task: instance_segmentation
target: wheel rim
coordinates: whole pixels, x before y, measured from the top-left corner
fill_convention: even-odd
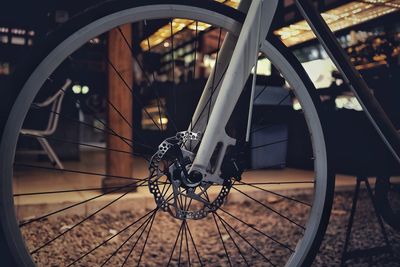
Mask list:
[[[14,134],[19,132],[25,116],[31,103],[47,77],[52,73],[63,57],[78,48],[85,42],[114,27],[132,21],[132,16],[138,20],[165,17],[178,17],[195,19],[225,28],[232,33],[237,33],[236,22],[231,19],[203,9],[176,5],[161,5],[149,7],[135,8],[107,16],[101,21],[97,21],[87,26],[83,30],[84,34],[72,36],[55,49],[38,68],[43,68],[31,76],[17,100],[10,115],[14,122],[8,122],[2,140],[1,155],[11,155],[1,163],[1,169],[5,177],[12,177],[14,154],[18,135]],[[300,79],[285,62],[279,63],[282,58],[272,45],[267,42],[263,46],[263,51],[270,55],[270,60],[276,62],[282,73],[288,75],[293,74],[295,78],[292,78],[291,83],[297,84],[299,98],[309,121],[309,126],[313,134],[314,152],[316,159],[316,176],[321,178],[317,181],[315,191],[316,195],[308,223],[306,235],[296,249],[296,253],[289,261],[289,265],[295,266],[303,261],[315,237],[318,228],[326,193],[326,182],[323,177],[327,177],[326,159],[323,137],[316,111]],[[10,181],[2,181],[6,192],[2,191],[3,202],[9,208],[4,209],[8,215],[13,214],[12,192]],[[25,264],[33,264],[29,255],[23,246],[22,237],[18,236],[13,238],[14,245],[19,254],[17,257],[21,258]],[[222,217],[213,215],[220,237],[223,227],[228,234],[229,224],[224,222]],[[184,235],[188,236],[190,230],[186,222],[181,224],[177,238],[181,235],[183,240]],[[9,229],[19,233],[18,225],[13,218],[8,218]],[[154,215],[149,213],[149,217],[145,217],[146,229],[148,225],[153,225]],[[226,253],[225,243],[221,242]],[[137,15],[142,14],[143,18]]]

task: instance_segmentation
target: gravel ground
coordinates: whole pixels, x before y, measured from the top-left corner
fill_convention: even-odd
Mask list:
[[[257,233],[252,227],[269,234],[271,238],[282,241],[293,249],[302,233],[300,228],[279,216],[270,210],[268,211],[255,202],[245,202],[238,204],[225,204],[222,209],[249,223],[250,228],[222,211],[217,212],[223,219],[209,215],[206,219],[198,221],[189,221],[187,228],[167,213],[158,212],[153,221],[151,216],[146,217],[131,227],[129,226],[147,212],[142,210],[124,211],[114,215],[104,212],[97,214],[75,228],[70,228],[82,219],[78,216],[69,216],[32,223],[22,228],[28,247],[32,250],[41,246],[64,231],[68,232],[34,254],[38,266],[63,266],[67,265],[94,248],[105,240],[110,240],[77,262],[75,266],[97,266],[103,263],[107,266],[120,266],[130,253],[126,266],[136,266],[140,260],[140,266],[156,266],[165,265],[171,257],[171,266],[200,266],[197,252],[204,266],[229,266],[225,253],[225,248],[229,255],[232,266],[245,266],[246,262],[251,266],[270,266],[259,254],[264,254],[275,266],[283,266],[290,254],[288,250],[270,239]],[[351,203],[352,192],[341,192],[336,194],[333,211],[328,229],[322,245],[313,266],[339,266],[345,235],[347,221]],[[383,244],[377,223],[371,212],[371,204],[362,191],[355,220],[351,248],[362,248]],[[400,266],[400,261],[394,255],[400,255],[400,233],[396,233],[387,227],[389,236],[394,248],[394,254],[348,261],[348,266]],[[293,219],[299,224],[304,224],[309,209],[300,203],[274,198],[268,198],[261,203]],[[304,201],[310,201],[308,194],[296,197]],[[137,228],[148,219],[147,227]],[[142,257],[139,256],[145,247]],[[245,254],[244,260],[240,253]],[[125,227],[126,231],[119,233]],[[196,247],[192,243],[192,236]],[[249,243],[240,237],[244,237]]]
[[[339,266],[345,239],[347,223],[350,212],[352,200],[352,192],[341,192],[336,194],[330,222],[321,247],[313,266]],[[357,207],[354,224],[352,232],[350,250],[367,248],[384,245],[383,240],[377,220],[373,213],[371,201],[367,196],[366,191],[361,191]],[[400,266],[400,232],[396,232],[385,223],[385,227],[390,241],[393,247],[393,254],[361,258],[347,261],[347,266]]]

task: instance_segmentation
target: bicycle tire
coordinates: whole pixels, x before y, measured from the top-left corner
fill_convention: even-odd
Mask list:
[[[387,224],[397,231],[400,231],[400,215],[399,211],[394,207],[395,203],[392,203],[390,195],[395,193],[397,201],[400,194],[400,189],[398,184],[392,185],[390,181],[390,177],[378,176],[376,180],[375,189],[375,199],[376,203],[379,208],[379,212],[382,217]]]
[[[167,0],[135,1],[118,0],[106,2],[90,9],[72,19],[51,35],[35,54],[32,60],[27,61],[24,68],[19,70],[15,76],[14,90],[8,92],[8,103],[14,104],[2,106],[1,117],[8,117],[7,121],[1,122],[0,129],[3,129],[0,150],[2,157],[8,154],[9,160],[2,160],[0,167],[2,175],[0,182],[1,191],[0,216],[5,219],[0,222],[1,227],[0,236],[0,246],[3,262],[8,266],[33,266],[33,262],[26,250],[15,219],[14,206],[11,193],[12,189],[11,181],[12,175],[12,160],[14,156],[17,139],[15,135],[21,129],[23,118],[27,111],[28,103],[33,100],[35,92],[28,92],[27,84],[47,57],[63,44],[69,38],[81,30],[86,26],[97,22],[106,17],[117,14],[123,11],[143,7],[165,6],[172,5],[190,7],[195,7],[206,12],[212,12],[224,17],[221,21],[231,20],[241,24],[244,19],[245,15],[236,10],[212,1],[189,1]],[[314,226],[313,232],[310,236],[302,253],[290,259],[288,266],[310,266],[321,242],[329,220],[330,210],[332,204],[334,184],[334,179],[328,164],[327,142],[324,136],[324,128],[321,122],[322,115],[320,111],[318,97],[315,93],[312,84],[301,65],[285,46],[275,37],[269,36],[263,45],[263,49],[271,53],[271,60],[287,76],[293,75],[291,82],[298,91],[299,96],[305,111],[308,115],[310,130],[313,134],[312,138],[318,148],[315,151],[321,164],[320,170],[321,176],[317,193],[321,195],[318,203],[313,203],[319,207],[314,209],[318,221]],[[25,105],[26,109],[20,109],[21,104]]]

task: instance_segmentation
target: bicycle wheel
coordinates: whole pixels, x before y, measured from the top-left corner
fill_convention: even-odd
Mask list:
[[[63,265],[148,265],[253,266],[301,266],[310,265],[315,256],[328,223],[334,187],[334,181],[328,170],[326,146],[318,106],[318,99],[313,92],[312,84],[297,61],[278,41],[271,38],[263,43],[261,51],[281,73],[292,89],[275,102],[275,107],[288,102],[292,90],[301,104],[302,112],[296,113],[307,127],[306,138],[313,148],[308,158],[312,167],[312,171],[278,170],[259,172],[254,170],[223,172],[224,184],[208,184],[188,179],[184,174],[196,152],[196,147],[185,147],[186,142],[202,142],[198,135],[187,130],[191,118],[178,120],[178,115],[189,113],[187,108],[177,111],[185,102],[175,84],[174,23],[178,23],[177,19],[188,19],[193,29],[190,34],[196,41],[201,27],[216,32],[216,63],[224,34],[237,36],[245,15],[236,10],[212,1],[180,1],[170,0],[134,1],[117,0],[102,4],[86,11],[61,27],[27,65],[27,70],[19,76],[18,92],[9,111],[2,135],[0,151],[1,158],[0,203],[1,228],[0,245],[3,263],[8,266]],[[21,134],[21,129],[37,106],[32,105],[43,91],[58,87],[54,84],[60,76],[63,80],[71,75],[65,66],[79,54],[94,38],[115,29],[126,39],[120,26],[129,23],[142,23],[145,30],[153,22],[170,27],[171,75],[167,90],[158,90],[160,73],[148,72],[128,42],[126,48],[132,52],[132,58],[146,83],[136,92],[108,57],[104,58],[108,68],[124,81],[121,90],[130,90],[134,107],[139,108],[142,123],[144,118],[153,123],[152,128],[158,130],[159,143],[155,145],[143,129],[143,124],[130,121],[110,100],[106,99],[107,108],[114,111],[132,129],[132,136],[121,135],[100,118],[94,118],[98,126],[91,125],[62,112],[58,114],[59,124],[76,123],[119,139],[126,144],[126,150],[133,149],[133,172],[131,176],[111,175],[106,173],[105,153],[127,153],[127,151],[98,146],[79,140]],[[80,162],[66,162],[64,170],[17,157],[16,150],[24,138],[43,138],[55,143],[77,144],[97,151],[83,157]],[[236,159],[247,151],[241,144],[247,118],[240,107],[249,100],[245,90],[230,121],[229,132],[238,142],[232,153]],[[104,193],[98,193],[101,178],[109,176],[129,181],[125,186],[108,188]],[[261,138],[265,143],[252,142],[251,151],[287,142],[286,134],[283,140],[273,141]],[[269,112],[260,112],[257,121],[272,123]],[[209,115],[215,94],[211,93],[203,112]],[[148,111],[151,95],[155,101],[156,118]],[[252,125],[253,134],[270,126]],[[214,92],[221,80],[214,79],[210,92]],[[266,83],[255,99],[260,98],[269,87]],[[33,192],[25,183],[28,178],[35,185]],[[77,99],[70,97],[70,104],[82,105]],[[62,189],[60,180],[68,181]],[[211,72],[212,77],[224,75]],[[138,188],[138,193],[130,193],[134,188]],[[271,150],[265,154],[274,154],[276,150]],[[229,162],[231,155],[224,158]],[[53,179],[43,182],[46,177]]]
[[[399,183],[398,178],[394,177],[383,177],[381,176],[377,178],[375,186],[375,196],[377,204],[379,208],[379,211],[382,217],[392,228],[396,230],[400,230],[400,212],[399,208],[400,196],[400,187]]]

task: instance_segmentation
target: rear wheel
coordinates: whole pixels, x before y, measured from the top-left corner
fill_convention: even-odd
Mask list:
[[[198,40],[200,34],[208,34],[215,39],[216,63],[225,34],[238,35],[244,15],[238,11],[211,1],[191,1],[159,0],[155,1],[112,1],[89,10],[64,25],[28,65],[31,69],[21,79],[20,91],[8,115],[1,140],[0,185],[1,246],[6,253],[4,259],[10,266],[59,265],[146,265],[273,266],[302,266],[312,264],[328,222],[332,200],[334,181],[328,170],[326,146],[318,110],[318,100],[312,90],[312,85],[298,62],[276,39],[265,41],[261,49],[263,56],[277,68],[290,86],[272,86],[268,79],[260,82],[255,103],[263,104],[253,118],[251,150],[239,145],[225,158],[240,163],[240,155],[248,153],[266,165],[264,158],[283,152],[289,139],[287,130],[278,130],[292,121],[276,122],[268,106],[280,107],[284,104],[288,105],[294,93],[302,108],[302,112],[296,112],[296,121],[304,121],[307,142],[312,146],[308,160],[311,166],[311,172],[292,169],[264,171],[238,168],[225,172],[223,184],[204,183],[196,177],[189,177],[185,173],[196,153],[196,146],[187,146],[188,142],[201,142],[201,138],[187,129],[194,108],[185,106],[188,96],[176,83],[177,68],[176,59],[179,34]],[[142,51],[156,51],[161,46],[152,46],[146,31],[155,25],[162,25],[167,34],[170,67],[164,74],[147,70],[144,59],[127,41],[126,49],[130,51],[137,71],[144,79],[140,91],[124,80],[124,75],[107,56],[103,59],[111,73],[122,80],[121,90],[129,90],[134,106],[134,119],[107,98],[103,99],[107,110],[112,110],[131,130],[128,135],[116,131],[97,113],[92,114],[94,124],[90,124],[65,112],[49,112],[59,118],[58,128],[76,124],[118,139],[125,145],[125,149],[116,149],[88,143],[80,138],[74,140],[52,136],[36,136],[32,134],[19,134],[37,108],[34,104],[46,90],[58,90],[57,80],[64,80],[71,77],[76,69],[64,67],[72,62],[101,36],[113,30],[119,33],[122,39],[128,40],[121,27],[128,22],[143,26]],[[81,162],[65,162],[63,170],[16,155],[16,151],[27,139],[47,139],[54,144],[67,144],[91,148],[90,152],[81,153]],[[227,129],[239,144],[243,144],[249,90],[245,90]],[[133,154],[132,174],[127,176],[106,173],[106,159],[113,153]],[[103,187],[104,193],[99,193],[102,178],[107,176],[127,181],[124,186]],[[193,58],[192,75],[196,74],[197,40],[193,51],[185,55]],[[222,79],[214,80],[210,89],[209,103],[213,103],[214,93]],[[82,101],[70,95],[66,100],[70,105],[82,107]],[[280,133],[281,139],[275,139],[267,129]],[[212,108],[208,103],[202,111],[209,115]],[[194,92],[189,94],[198,101],[198,95]],[[215,72],[210,72],[211,77],[219,77]],[[294,113],[286,106],[285,112]],[[170,81],[161,83],[162,77]],[[160,90],[160,83],[167,87]],[[136,187],[139,193],[131,193]]]
[[[392,228],[398,231],[400,230],[400,182],[398,177],[387,177],[381,176],[377,178],[375,186],[375,198],[381,215],[385,222],[389,224]]]

